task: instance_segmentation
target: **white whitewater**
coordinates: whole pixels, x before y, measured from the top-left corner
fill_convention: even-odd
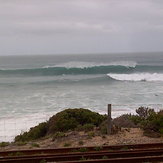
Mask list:
[[[163,81],[163,74],[159,73],[142,73],[126,74],[115,74],[109,73],[111,74],[106,74],[113,79],[121,81]]]

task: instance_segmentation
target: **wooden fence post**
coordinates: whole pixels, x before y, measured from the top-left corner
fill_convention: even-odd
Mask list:
[[[111,104],[108,104],[108,112],[107,125],[107,134],[110,135],[111,133]]]

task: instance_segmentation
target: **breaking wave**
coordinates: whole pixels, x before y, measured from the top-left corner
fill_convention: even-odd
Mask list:
[[[132,71],[135,67],[135,64],[127,63],[128,62],[120,63],[101,64],[86,62],[71,62],[67,63],[53,66],[46,66],[39,68],[35,68],[17,69],[0,69],[0,75],[12,75],[37,76],[45,76],[64,75],[73,75],[90,74],[106,74],[109,72],[120,73],[124,72],[128,72]]]
[[[123,61],[119,62],[105,63],[83,62],[69,62],[52,66],[52,65],[34,68],[30,68],[12,69],[0,69],[0,75],[13,76],[44,76],[73,75],[86,75],[107,74],[117,74],[116,77],[116,78],[123,77],[123,74],[140,74],[141,72],[146,73],[163,73],[163,66],[142,65],[138,65],[134,62],[128,61]],[[118,74],[121,74],[119,77]]]
[[[137,63],[132,61],[120,61],[118,62],[104,63],[88,62],[70,62],[59,64],[52,66],[47,65],[49,66],[43,66],[43,68],[53,68],[58,67],[73,68],[81,68],[81,69],[94,67],[107,66],[119,66],[130,67],[134,67],[132,68],[136,67]]]
[[[135,73],[133,74],[107,74],[110,78],[121,81],[163,81],[163,74],[157,73]]]

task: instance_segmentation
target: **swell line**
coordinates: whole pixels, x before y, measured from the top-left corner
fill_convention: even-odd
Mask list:
[[[124,72],[128,72],[133,71],[131,70],[135,68],[132,68],[124,66],[96,66],[92,67],[78,68],[74,67],[76,68],[57,67],[40,68],[28,69],[18,69],[2,70],[1,68],[0,73],[0,75],[19,75],[40,76],[45,76],[62,75],[72,75],[89,74],[107,74],[109,72],[120,72],[118,73]]]
[[[98,66],[86,67],[44,67],[40,68],[16,69],[10,69],[6,70],[2,69],[0,71],[0,75],[13,76],[46,76],[65,75],[76,75],[97,74],[110,74],[108,73],[117,74],[125,74],[142,73],[163,73],[163,66],[157,66],[141,65],[137,65],[134,67],[130,67],[122,65],[96,65]]]

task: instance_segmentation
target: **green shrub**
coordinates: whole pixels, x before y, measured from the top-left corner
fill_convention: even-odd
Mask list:
[[[87,132],[93,130],[95,126],[96,125],[91,124],[87,123],[89,124],[85,124],[82,126],[83,125],[78,125],[75,130],[78,131],[83,131]]]
[[[136,111],[137,115],[126,114],[114,119],[112,123],[119,127],[139,127],[143,129],[144,131],[144,135],[151,137],[158,137],[162,135],[163,135],[163,110],[159,111],[160,112],[155,112],[154,109],[153,109],[146,107],[139,107]],[[100,127],[101,132],[103,133],[107,132],[106,127],[106,122],[103,122]],[[112,128],[113,130],[113,125]]]
[[[162,137],[163,135],[163,129],[162,127],[159,131],[161,135]]]
[[[156,113],[153,111],[155,110],[147,107],[141,107],[143,106],[139,107],[140,108],[136,109],[136,113],[140,116],[139,117],[144,119],[148,118],[151,114]]]
[[[27,144],[27,142],[23,141],[19,141],[15,143],[17,144],[15,145],[22,146]]]
[[[89,124],[84,124],[83,126],[83,130],[87,132],[93,130],[95,126],[96,125],[91,124],[87,123]]]
[[[100,151],[104,148],[102,146],[98,146],[93,149],[96,151]]]
[[[132,115],[128,116],[129,119],[135,123],[133,124],[135,124],[140,127],[144,130],[144,135],[151,137],[158,137],[162,135],[163,131],[162,128],[163,130],[163,111],[155,112],[154,109],[147,108],[143,107],[141,107],[136,110],[136,111],[138,115]]]
[[[140,127],[146,123],[145,120],[150,118],[155,114],[156,114],[154,110],[155,109],[153,109],[146,107],[140,107],[137,109],[136,110],[137,115],[133,115],[129,114],[128,113],[127,118],[133,122],[136,126],[136,127]]]
[[[36,143],[32,143],[31,145],[32,147],[36,147],[39,148],[40,146],[40,145]]]
[[[68,109],[58,113],[52,117],[50,119],[48,123],[48,133],[55,133],[57,131],[62,131],[60,132],[71,130],[73,130],[79,126],[84,126],[85,124],[89,124],[97,126],[99,126],[101,123],[105,118],[105,116],[99,114],[86,109],[79,108],[81,109]]]
[[[131,120],[136,126],[139,126],[144,119],[141,117],[137,115],[131,115],[128,117],[130,121]]]
[[[65,133],[63,132],[56,132],[53,136],[53,141],[58,138],[60,138],[65,137]]]
[[[0,147],[5,147],[10,145],[10,143],[8,142],[1,142],[0,145]]]
[[[71,143],[66,143],[65,142],[64,147],[68,147],[71,146]]]
[[[77,151],[82,152],[87,152],[88,150],[88,149],[84,147],[82,148],[81,148]]]
[[[19,141],[23,142],[31,140],[34,140],[42,137],[46,135],[47,131],[47,123],[45,122],[43,123],[41,123],[37,126],[30,128],[29,132],[24,132],[24,133],[19,135],[15,137],[15,142]]]
[[[30,128],[30,130],[29,131],[19,135],[15,137],[15,142],[21,141],[19,142],[25,142],[41,138],[42,137],[55,134],[56,132],[64,132],[69,130],[73,130],[77,128],[79,128],[83,130],[88,131],[92,130],[94,127],[95,126],[99,126],[106,118],[106,116],[93,112],[87,109],[83,109],[82,108],[78,109],[68,109],[60,112],[50,118],[48,122],[41,123],[38,125],[34,127]],[[56,135],[56,137],[58,136],[59,137],[58,133],[52,138],[56,139],[55,138]]]
[[[95,132],[91,131],[88,133],[88,137],[91,138],[95,136]]]
[[[147,119],[146,118],[142,124],[142,128],[144,129],[144,132],[147,136],[149,132],[150,133],[152,134],[149,134],[149,136],[152,136],[153,135],[152,133],[158,133],[159,135],[154,134],[155,135],[154,136],[158,137],[156,136],[161,136],[163,131],[162,128],[163,130],[163,114],[161,110],[160,112],[156,113],[152,113]]]

